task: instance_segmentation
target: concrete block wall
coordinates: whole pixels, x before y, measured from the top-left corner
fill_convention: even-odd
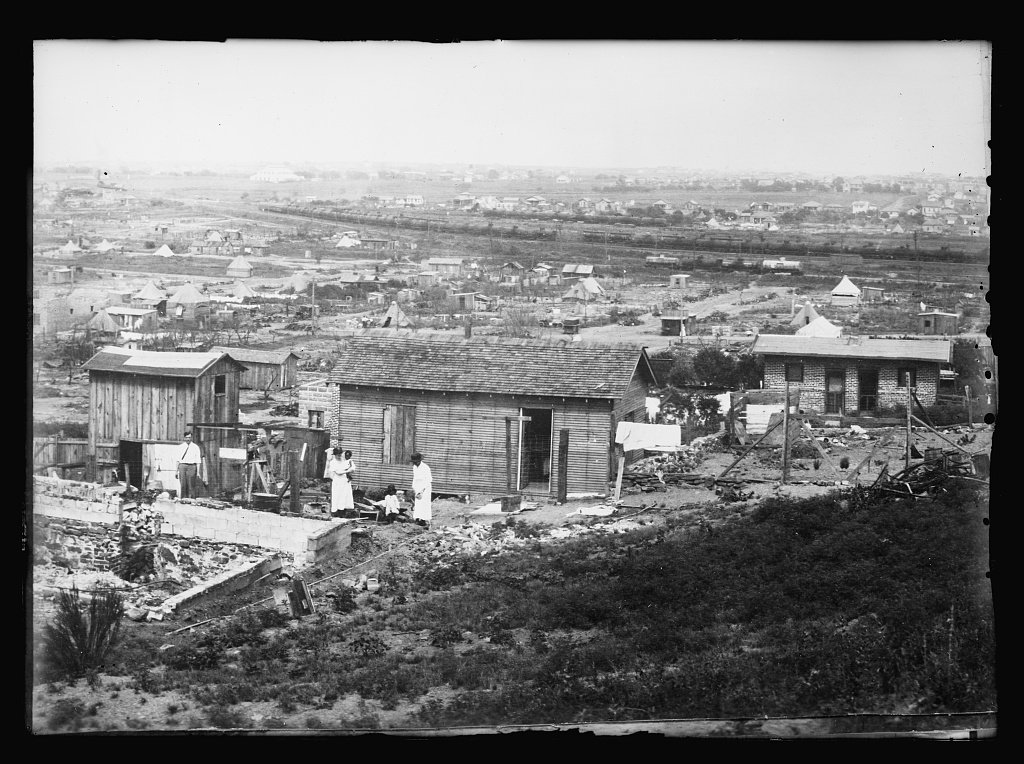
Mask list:
[[[75,520],[83,522],[106,524],[116,524],[120,522],[123,503],[121,488],[108,488],[97,484],[49,477],[33,476],[33,514]]]
[[[338,437],[338,431],[336,426],[337,418],[336,388],[324,382],[317,384],[305,384],[324,378],[325,374],[321,372],[297,372],[298,415],[302,424],[309,423],[308,414],[311,409],[324,411],[324,427],[330,431],[332,445],[336,444]]]
[[[199,537],[227,543],[242,544],[285,551],[295,556],[296,562],[315,563],[327,558],[346,545],[353,524],[337,520],[325,521],[307,518],[288,517],[271,513],[238,508],[220,509],[168,500],[157,500],[152,507],[163,517],[162,534]]]

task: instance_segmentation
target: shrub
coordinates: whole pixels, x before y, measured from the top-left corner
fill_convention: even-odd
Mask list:
[[[250,721],[243,713],[219,706],[212,706],[206,709],[206,720],[209,725],[218,728],[246,728],[250,726]]]
[[[81,726],[82,720],[86,713],[86,709],[80,701],[72,699],[60,699],[53,706],[47,719],[47,723],[50,728],[55,730],[68,725],[72,725],[76,729]]]
[[[57,599],[57,612],[53,623],[45,626],[43,639],[44,643],[45,669],[50,678],[58,679],[83,677],[89,671],[102,667],[119,640],[124,609],[123,597],[119,592],[111,591],[92,598],[87,606],[81,605],[77,586],[69,590],[62,590]]]

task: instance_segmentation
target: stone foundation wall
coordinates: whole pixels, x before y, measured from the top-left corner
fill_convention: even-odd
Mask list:
[[[306,384],[325,377],[325,373],[298,372],[298,385],[307,385],[297,387],[298,403],[298,415],[302,424],[309,423],[309,410],[318,410],[324,412],[324,428],[331,432],[331,442],[334,446],[338,441],[337,418],[336,389],[323,382],[319,384]]]

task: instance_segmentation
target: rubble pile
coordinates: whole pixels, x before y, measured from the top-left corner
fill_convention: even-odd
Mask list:
[[[721,444],[721,437],[718,433],[696,439],[688,445],[681,446],[674,452],[644,458],[636,462],[623,472],[622,487],[629,493],[665,490],[666,485],[675,485],[706,482],[708,476],[692,472],[703,462],[706,455],[719,449]]]
[[[536,543],[550,543],[589,534],[613,534],[624,533],[644,526],[642,522],[629,518],[624,518],[609,522],[590,524],[579,524],[550,528],[534,528],[526,536],[512,527],[503,528],[500,522],[491,527],[477,523],[469,523],[459,526],[449,526],[422,534],[409,544],[413,553],[441,563],[463,556],[483,556],[517,550]]]

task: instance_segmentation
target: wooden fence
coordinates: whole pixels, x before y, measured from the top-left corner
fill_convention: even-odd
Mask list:
[[[87,439],[69,439],[58,436],[33,437],[33,452],[32,465],[33,473],[43,473],[49,468],[58,470],[61,477],[70,477],[69,472],[85,468],[88,443]],[[119,465],[119,443],[113,442],[97,443],[97,461],[100,466],[112,467]]]

